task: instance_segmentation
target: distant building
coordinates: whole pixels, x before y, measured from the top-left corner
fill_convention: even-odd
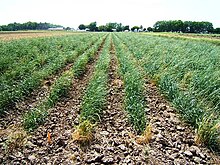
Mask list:
[[[48,28],[48,30],[53,31],[61,31],[65,29],[62,27],[57,27],[55,28]]]

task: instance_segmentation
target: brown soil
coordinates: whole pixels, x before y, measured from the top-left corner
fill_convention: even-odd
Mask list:
[[[154,135],[151,143],[150,144],[150,149],[149,154],[150,164],[184,164],[182,165],[189,164],[214,164],[219,163],[220,157],[216,156],[207,149],[202,147],[195,144],[195,134],[190,126],[181,121],[179,116],[176,114],[175,109],[170,106],[169,104],[159,93],[156,86],[148,81],[147,80],[146,87],[147,91],[148,111],[149,119],[152,124],[153,130]]]
[[[147,103],[146,114],[150,123],[151,123],[153,135],[150,144],[140,145],[135,142],[135,132],[128,121],[127,115],[124,110],[124,91],[123,82],[117,72],[118,63],[115,54],[114,46],[112,44],[111,53],[112,57],[109,72],[108,92],[106,110],[104,108],[100,123],[95,126],[95,138],[89,145],[83,146],[72,140],[72,134],[79,123],[80,106],[83,94],[93,74],[95,63],[90,63],[87,67],[87,72],[79,79],[75,78],[70,91],[68,97],[59,102],[55,107],[51,109],[46,122],[35,131],[27,136],[20,130],[19,138],[25,136],[22,142],[23,145],[17,145],[18,148],[13,151],[6,154],[2,144],[7,140],[1,135],[5,132],[0,132],[0,163],[3,164],[78,164],[154,164],[158,165],[165,164],[172,164],[176,165],[183,164],[220,164],[220,158],[212,153],[207,149],[201,146],[197,146],[194,141],[195,135],[192,128],[188,125],[183,123],[179,118],[175,111],[165,99],[159,93],[155,85],[146,79],[146,99]],[[94,61],[98,59],[101,48],[100,48]]]
[[[82,77],[73,79],[72,86],[68,96],[58,103],[55,107],[50,109],[49,115],[44,124],[41,126],[27,137],[25,137],[25,142],[24,146],[20,148],[15,148],[14,152],[5,153],[4,144],[9,138],[3,135],[9,131],[5,130],[0,130],[0,163],[4,163],[6,164],[10,163],[14,164],[18,163],[19,164],[42,164],[49,161],[48,156],[50,157],[50,161],[54,161],[62,152],[63,157],[61,157],[62,159],[66,158],[66,154],[64,148],[71,139],[71,134],[74,124],[78,124],[78,118],[76,118],[79,114],[79,109],[83,93],[93,73],[94,67],[95,66],[94,62],[98,59],[99,55],[104,43],[104,40],[96,55],[95,59],[89,63],[86,67],[86,73]],[[18,123],[21,123],[21,117],[20,120],[16,118],[16,122],[11,123],[17,123],[9,128],[12,132],[15,131],[16,127],[20,130]],[[50,134],[52,143],[48,145],[48,134]],[[9,123],[11,121],[5,121]]]
[[[40,104],[48,95],[49,94],[51,85],[59,78],[62,74],[63,73],[68,70],[72,67],[73,63],[69,63],[71,64],[68,64],[63,68],[59,70],[56,74],[49,77],[43,82],[42,81],[42,86],[35,90],[27,97],[21,101],[16,103],[15,107],[13,107],[0,118],[0,130],[9,128],[10,127],[21,127],[22,118],[24,114],[24,113]]]
[[[124,94],[123,83],[117,73],[118,64],[112,48],[112,59],[110,65],[109,76],[109,80],[108,84],[109,92],[107,98],[107,106],[102,115],[101,120],[98,124],[95,130],[95,140],[90,143],[89,146],[83,147],[76,143],[70,144],[71,148],[75,149],[72,156],[74,158],[72,163],[75,164],[129,164],[146,164],[147,160],[147,147],[137,144],[133,138],[129,135],[134,134],[134,130],[130,125],[127,118],[127,114],[123,110],[123,102]]]

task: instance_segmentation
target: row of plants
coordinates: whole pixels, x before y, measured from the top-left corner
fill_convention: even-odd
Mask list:
[[[106,98],[108,93],[107,87],[108,79],[108,73],[111,56],[110,58],[110,37],[108,37],[105,42],[102,49],[100,50],[101,52],[98,60],[96,64],[94,73],[90,81],[83,97],[83,100],[81,106],[80,123],[78,127],[74,133],[73,134],[73,139],[82,142],[86,142],[91,140],[93,136],[92,133],[94,126],[95,123],[101,120],[101,116],[104,108],[105,108],[107,102]]]
[[[81,38],[85,36],[83,35],[79,35],[76,37],[71,36],[61,37],[49,37],[41,38],[27,39],[13,40],[8,42],[0,41],[0,50],[1,54],[0,61],[0,73],[2,74],[9,70],[9,71],[14,70],[14,68],[19,66],[20,65],[25,65],[33,60],[35,60],[37,55],[42,55],[47,56],[51,53],[56,52],[57,54],[59,53],[61,49],[68,50],[72,50],[75,48],[75,44],[67,44],[71,41],[74,41],[71,43],[75,43],[75,40],[77,40],[77,38]]]
[[[78,76],[74,70],[81,66],[79,66],[78,63],[82,58],[83,57],[88,56],[89,59],[93,60],[96,54],[96,53],[101,45],[105,40],[105,36],[103,36],[90,48],[77,58],[72,68],[62,74],[55,82],[52,86],[48,97],[36,107],[25,114],[23,120],[23,124],[25,129],[29,131],[31,131],[38,127],[38,125],[42,124],[45,120],[48,114],[48,109],[53,107],[60,99],[67,95],[70,88],[72,84],[73,78],[74,76]],[[86,68],[85,66],[82,72],[84,73]],[[88,64],[89,60],[84,65]]]
[[[1,84],[0,101],[0,114],[1,114],[5,111],[6,111],[11,107],[15,106],[16,102],[20,100],[31,93],[32,91],[41,85],[43,81],[52,75],[57,73],[60,69],[64,68],[68,63],[72,63],[78,56],[79,55],[94,43],[99,37],[100,36],[96,36],[92,39],[88,36],[87,36],[89,41],[78,46],[81,48],[77,48],[73,51],[62,52],[58,55],[54,54],[54,56],[58,56],[58,58],[56,58],[51,62],[46,65],[41,69],[32,72],[31,75],[23,79],[16,84],[16,82],[12,85],[7,85],[6,84],[4,88],[4,83]],[[78,37],[76,36],[71,36],[74,37]]]
[[[142,72],[137,66],[137,62],[134,58],[132,53],[131,53],[120,39],[115,35],[113,37],[114,46],[115,44],[116,55],[118,59],[119,63],[119,71],[122,78],[124,82],[125,87],[125,109],[128,113],[130,122],[134,127],[137,132],[138,133],[142,133],[145,131],[147,122],[144,109],[145,109],[144,84],[144,75],[143,77]]]
[[[120,39],[125,43],[139,61],[145,71],[146,75],[150,77],[157,85],[164,94],[173,104],[181,115],[183,119],[192,125],[196,129],[197,135],[196,142],[204,144],[215,150],[220,150],[220,115],[219,117],[220,101],[220,47],[214,44],[202,41],[184,40],[154,36],[138,35],[133,35],[119,34]]]
[[[87,45],[91,45],[98,39],[94,36],[90,38],[86,35],[80,35],[76,37],[74,37],[50,38],[47,43],[43,42],[42,43],[43,45],[47,44],[48,45],[53,45],[53,47],[45,47],[44,50],[41,50],[41,53],[38,52],[41,47],[40,48],[40,44],[38,48],[35,43],[37,40],[37,43],[43,39],[36,40],[38,39],[34,39],[33,44],[32,46],[35,45],[36,52],[32,52],[34,48],[30,47],[28,54],[31,53],[34,53],[30,55],[33,57],[29,57],[23,58],[20,62],[20,59],[12,65],[10,67],[8,70],[4,71],[0,77],[0,81],[4,83],[1,84],[1,90],[4,90],[4,88],[8,88],[13,85],[17,84],[22,80],[30,76],[31,73],[38,71],[45,68],[46,67],[58,59],[63,56],[70,56],[72,52],[73,53],[82,53],[81,51],[85,50],[85,48],[89,46]],[[72,62],[72,58],[70,58],[66,57],[70,60],[67,62]],[[78,46],[82,50],[76,50]],[[83,44],[85,42],[89,44]],[[24,56],[28,56],[25,53]],[[83,45],[84,46],[79,46],[79,45]],[[45,49],[48,48],[49,50]],[[24,41],[19,41],[22,42]]]

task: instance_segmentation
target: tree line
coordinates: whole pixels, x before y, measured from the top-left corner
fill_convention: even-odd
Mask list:
[[[205,21],[200,22],[192,21],[186,21],[184,22],[180,20],[174,20],[170,21],[157,21],[154,25],[154,31],[159,32],[175,32],[192,33],[212,33],[214,31],[213,24],[209,22],[203,22]]]
[[[78,29],[82,30],[95,31],[103,31],[110,32],[115,31],[119,32],[127,30],[130,31],[136,31],[163,32],[173,32],[192,33],[215,33],[220,34],[220,28],[218,28],[214,29],[212,23],[203,21],[202,22],[192,21],[184,21],[184,22],[180,20],[172,20],[170,21],[158,21],[152,26],[154,27],[143,28],[143,26],[134,26],[131,28],[130,29],[129,25],[124,26],[120,23],[108,23],[105,25],[101,25],[99,26],[98,27],[96,22],[92,22],[88,25],[80,24],[78,27]]]
[[[16,22],[8,24],[9,25],[4,25],[0,26],[0,31],[11,31],[26,30],[47,30],[49,28],[63,27],[59,25],[56,25],[49,23],[44,22],[46,23],[39,22],[41,23],[33,22],[29,22],[31,21],[24,23],[16,23]]]
[[[106,23],[106,25],[103,25],[97,26],[97,23],[96,22],[92,22],[88,25],[80,24],[78,27],[79,30],[97,31],[114,32],[112,31],[122,32],[120,31],[130,30],[129,25],[124,26],[120,23]]]
[[[102,31],[111,32],[115,31],[119,32],[124,31],[134,31],[165,32],[173,32],[194,33],[213,33],[220,34],[220,28],[213,28],[213,24],[211,22],[207,22],[203,21],[202,22],[190,21],[172,20],[168,21],[157,21],[153,26],[153,27],[144,28],[142,25],[138,26],[134,26],[130,28],[129,24],[125,26],[120,23],[115,23],[117,22],[111,23],[107,23],[104,25],[97,26],[97,22],[92,22],[88,25],[80,24],[77,28],[81,30],[96,31]],[[56,25],[49,23],[44,22],[46,23],[39,22],[41,23],[33,22],[29,22],[31,21],[24,23],[16,23],[16,22],[5,25],[0,26],[0,31],[8,31],[29,30],[46,30],[50,28],[62,27],[64,27],[60,25]],[[66,30],[70,30],[72,28],[67,27]]]

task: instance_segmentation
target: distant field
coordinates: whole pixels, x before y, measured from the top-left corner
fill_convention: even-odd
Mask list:
[[[16,31],[12,32],[6,31],[8,32],[0,32],[0,40],[4,40],[5,41],[17,39],[26,38],[32,38],[41,37],[58,36],[63,35],[74,34],[74,32],[60,31]]]
[[[185,33],[177,33],[161,32],[154,32],[152,33],[141,33],[139,34],[144,34],[149,35],[165,37],[184,39],[188,39],[204,41],[215,43],[215,44],[220,45],[220,34],[201,34]]]

